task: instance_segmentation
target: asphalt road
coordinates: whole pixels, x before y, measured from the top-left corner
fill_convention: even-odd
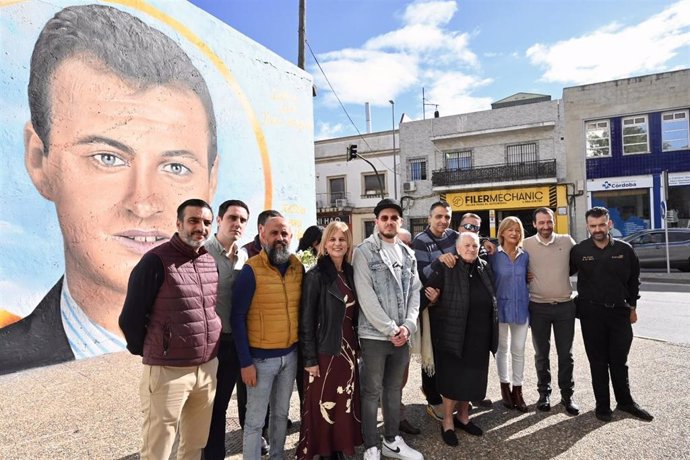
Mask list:
[[[638,304],[638,321],[634,326],[634,334],[639,337],[644,337],[679,344],[690,344],[690,294],[690,286],[682,284],[652,283],[643,283]]]

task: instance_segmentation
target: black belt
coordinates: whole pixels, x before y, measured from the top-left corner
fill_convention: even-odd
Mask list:
[[[629,307],[626,302],[619,303],[613,302],[612,303],[600,302],[589,300],[585,301],[593,305],[600,306],[606,308],[629,308]]]
[[[551,302],[539,302],[531,301],[531,303],[538,305],[558,305],[571,303],[574,300],[572,299],[568,299],[570,300],[559,302],[555,302],[557,301]]]

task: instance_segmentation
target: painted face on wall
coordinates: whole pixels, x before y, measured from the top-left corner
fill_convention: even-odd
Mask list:
[[[58,67],[51,80],[51,127],[48,145],[44,145],[29,123],[25,129],[25,161],[31,179],[40,193],[55,204],[64,242],[67,280],[79,279],[85,290],[91,282],[125,294],[130,271],[145,252],[169,239],[175,230],[175,208],[187,198],[200,198],[210,203],[216,187],[217,163],[208,168],[208,122],[202,103],[193,92],[173,86],[159,86],[140,90],[91,60],[70,57]]]

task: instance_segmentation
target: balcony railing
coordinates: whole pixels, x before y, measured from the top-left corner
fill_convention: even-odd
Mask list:
[[[343,208],[352,207],[352,203],[347,192],[333,192],[329,193],[317,193],[316,196],[317,208],[321,209],[326,208]]]
[[[520,180],[541,179],[556,179],[556,159],[548,160],[520,163],[483,166],[469,169],[444,169],[433,171],[432,176],[432,185],[436,187],[495,182]]]

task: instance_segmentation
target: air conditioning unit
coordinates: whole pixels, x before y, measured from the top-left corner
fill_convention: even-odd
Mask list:
[[[409,181],[411,182],[404,182],[403,185],[403,192],[414,192],[416,189],[416,183],[413,181]]]
[[[343,199],[336,199],[335,202],[335,206],[338,208],[342,208],[348,206],[348,204],[347,199]]]
[[[368,195],[378,195],[379,193],[379,191],[374,189],[369,189],[371,190],[366,190],[365,194]]]

